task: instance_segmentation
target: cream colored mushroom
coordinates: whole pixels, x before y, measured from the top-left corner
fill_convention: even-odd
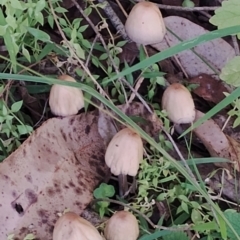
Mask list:
[[[84,98],[81,89],[73,87],[61,85],[54,84],[51,88],[49,99],[49,104],[51,111],[54,115],[61,116],[66,117],[64,116],[69,116],[77,114],[79,110],[83,108],[84,106]],[[73,82],[77,81],[73,78],[67,75],[61,75],[58,79],[65,81]]]
[[[97,230],[91,223],[72,212],[67,212],[58,219],[55,225],[53,233],[53,240],[103,240],[102,236],[101,236]]]
[[[165,24],[163,20],[162,15],[159,9],[156,4],[149,2],[144,1],[138,3],[134,6],[129,14],[129,15],[125,24],[125,28],[128,35],[131,40],[139,44],[145,45],[154,44],[158,43],[162,41],[166,33],[166,29]]]
[[[120,194],[121,195],[125,193],[127,188],[126,183],[126,175],[135,176],[138,171],[140,162],[143,157],[143,143],[141,137],[137,133],[132,130],[128,128],[125,128],[121,130],[113,137],[108,146],[105,155],[105,161],[107,166],[109,167],[112,174],[119,176]]]
[[[143,157],[143,145],[140,135],[128,128],[125,128],[121,130],[113,137],[108,146],[105,155],[105,161],[107,165],[110,169],[112,174],[117,175],[121,174],[133,176],[137,174],[140,162]]]
[[[106,225],[104,233],[106,240],[135,240],[138,238],[139,232],[139,228],[138,223],[136,218],[132,213],[125,211],[120,211],[116,213],[108,220],[108,221]]]
[[[169,119],[174,123],[177,124],[181,124],[192,123],[194,120],[196,115],[194,102],[190,93],[186,87],[179,83],[174,83],[167,87],[167,88],[164,93],[162,99],[162,109],[166,110],[168,114]]]

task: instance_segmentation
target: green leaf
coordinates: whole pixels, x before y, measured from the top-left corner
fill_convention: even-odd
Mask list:
[[[77,29],[79,28],[81,20],[80,18],[75,18],[72,24],[73,24],[73,27]]]
[[[52,15],[48,15],[48,18],[47,19],[49,24],[52,29],[54,25],[54,19]]]
[[[46,1],[44,0],[38,0],[36,4],[35,13],[37,12],[41,12],[45,7],[46,5]]]
[[[99,58],[99,60],[106,60],[108,58],[108,54],[107,53],[103,53]]]
[[[13,0],[9,1],[9,2],[14,9],[18,9],[23,10],[23,8],[20,1],[16,0]]]
[[[96,199],[102,198],[113,197],[115,193],[115,190],[113,186],[111,185],[109,185],[105,183],[101,183],[99,187],[94,190],[93,194]]]
[[[239,87],[240,85],[240,56],[237,56],[235,57],[229,61],[228,62],[222,69],[220,76],[220,78],[228,84],[233,85],[231,86]]]
[[[42,13],[38,11],[39,12],[35,12],[35,17],[36,21],[42,25],[44,24],[44,18]]]
[[[212,222],[202,223],[197,223],[197,224],[193,226],[193,230],[197,231],[204,232],[208,230],[218,230],[218,226],[216,222],[214,221],[210,221]]]
[[[31,58],[29,52],[24,46],[24,43],[22,46],[22,53],[26,59],[30,62],[31,62]]]
[[[19,135],[24,135],[29,133],[34,129],[32,127],[25,125],[17,125],[17,129],[19,133]]]
[[[210,18],[209,22],[218,27],[218,29],[221,29],[234,26],[240,25],[240,1],[238,0],[230,0],[226,1],[223,1],[222,3],[222,7],[221,7],[216,10],[215,11],[215,15],[211,18]],[[240,40],[240,33],[237,34],[237,35]]]
[[[2,108],[2,115],[5,116],[8,114],[8,111],[5,105],[3,105]]]
[[[59,21],[62,26],[68,27],[68,25],[65,19],[63,18],[59,18]]]
[[[83,46],[89,49],[91,48],[91,44],[88,40],[84,39],[82,39],[81,42]]]
[[[178,199],[184,201],[185,202],[189,202],[189,199],[184,195],[180,195],[179,194]]]
[[[236,211],[231,209],[227,209],[224,213],[225,217],[228,219],[232,226],[238,234],[239,237],[240,235],[240,230],[239,226],[240,220],[240,213],[236,212]],[[227,230],[228,238],[232,240],[236,240],[237,239],[232,231],[232,230],[227,227]]]
[[[3,26],[0,25],[0,36],[4,36],[6,32],[8,26],[7,25]]]
[[[202,217],[199,211],[195,209],[193,209],[191,214],[191,218],[193,222],[193,223],[197,223],[202,221]]]
[[[41,40],[43,42],[51,42],[50,37],[48,34],[41,30],[29,27],[27,28],[29,33],[33,35],[37,40]]]
[[[17,22],[15,18],[15,17],[9,15],[6,17],[6,21],[8,25],[9,26],[13,29],[15,30],[16,29],[18,25],[17,26]]]
[[[188,7],[193,8],[195,6],[194,2],[193,2],[190,0],[184,0],[182,4],[183,7]]]
[[[125,41],[120,41],[115,45],[118,47],[122,47],[128,42],[124,40]]]
[[[84,32],[88,27],[88,25],[83,25],[85,26],[81,26],[78,30],[80,32]]]
[[[58,13],[64,13],[69,11],[62,7],[57,7],[53,10]]]
[[[23,103],[22,99],[21,101],[16,102],[12,104],[11,109],[12,112],[14,113],[18,112],[21,108],[23,104]]]
[[[85,52],[84,51],[79,44],[75,43],[73,43],[73,45],[76,51],[77,56],[82,59],[85,59]]]
[[[181,205],[182,209],[187,213],[189,213],[188,205],[184,202],[182,200]]]

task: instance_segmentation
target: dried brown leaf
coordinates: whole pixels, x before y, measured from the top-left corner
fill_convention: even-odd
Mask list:
[[[108,171],[104,161],[104,157],[105,147],[101,137],[98,132],[97,117],[94,113],[88,113],[62,119],[54,118],[47,121],[39,128],[21,145],[19,149],[9,156],[4,162],[0,164],[1,191],[0,200],[0,210],[1,216],[0,229],[0,239],[5,239],[8,234],[14,233],[16,238],[23,239],[26,234],[31,233],[35,234],[39,239],[50,240],[52,234],[53,226],[56,221],[59,212],[63,212],[67,208],[79,214],[80,214],[92,199],[92,193],[97,184],[102,180]]]
[[[212,102],[216,104],[218,103],[225,98],[224,92],[229,92],[228,90],[221,81],[217,80],[206,74],[202,74],[198,76],[189,80],[190,83],[199,84],[199,86],[193,90],[194,93],[200,97],[201,97],[207,101],[208,101]]]

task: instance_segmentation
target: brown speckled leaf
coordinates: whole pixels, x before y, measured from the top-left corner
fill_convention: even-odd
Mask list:
[[[9,156],[4,162],[0,164],[0,213],[1,217],[0,226],[0,239],[5,240],[8,234],[15,234],[16,239],[23,239],[27,233],[34,233],[37,237],[37,239],[48,240],[52,239],[52,232],[54,224],[58,218],[57,214],[68,208],[77,213],[80,214],[92,199],[92,193],[97,184],[102,181],[107,171],[104,161],[105,146],[98,132],[97,120],[98,116],[93,113],[89,113],[62,119],[54,118],[47,121],[39,128],[21,145],[19,149]]]

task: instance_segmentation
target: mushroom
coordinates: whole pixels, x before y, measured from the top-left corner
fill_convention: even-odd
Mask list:
[[[135,132],[128,128],[125,128],[121,130],[113,137],[108,146],[105,155],[105,160],[106,164],[110,169],[111,173],[119,177],[119,187],[121,196],[125,194],[127,190],[127,184],[126,175],[136,176],[138,171],[140,162],[143,157],[143,143],[141,137]]]
[[[49,99],[49,105],[52,113],[55,115],[64,117],[74,115],[78,113],[78,111],[84,107],[84,98],[81,89],[73,87],[55,84],[51,87]],[[73,78],[67,75],[62,75],[57,78],[64,81],[75,82],[77,81]]]
[[[76,214],[72,212],[67,212],[58,219],[54,227],[53,236],[53,240],[103,240],[102,236],[99,233],[95,227],[89,222]]]
[[[106,240],[135,240],[138,238],[139,232],[139,228],[137,220],[135,216],[131,213],[127,211],[120,211],[116,213],[108,220],[108,221],[106,225],[104,233]]]
[[[134,6],[129,14],[129,15],[125,24],[125,28],[128,35],[131,40],[139,44],[146,45],[154,44],[158,43],[162,41],[166,33],[166,29],[165,24],[163,20],[162,15],[159,9],[156,4],[149,2],[144,1],[138,3]]]
[[[174,83],[167,87],[167,88],[164,93],[162,99],[162,109],[166,110],[168,114],[169,119],[174,123],[177,124],[181,124],[192,123],[194,120],[196,115],[194,102],[190,93],[186,87],[179,83]]]

